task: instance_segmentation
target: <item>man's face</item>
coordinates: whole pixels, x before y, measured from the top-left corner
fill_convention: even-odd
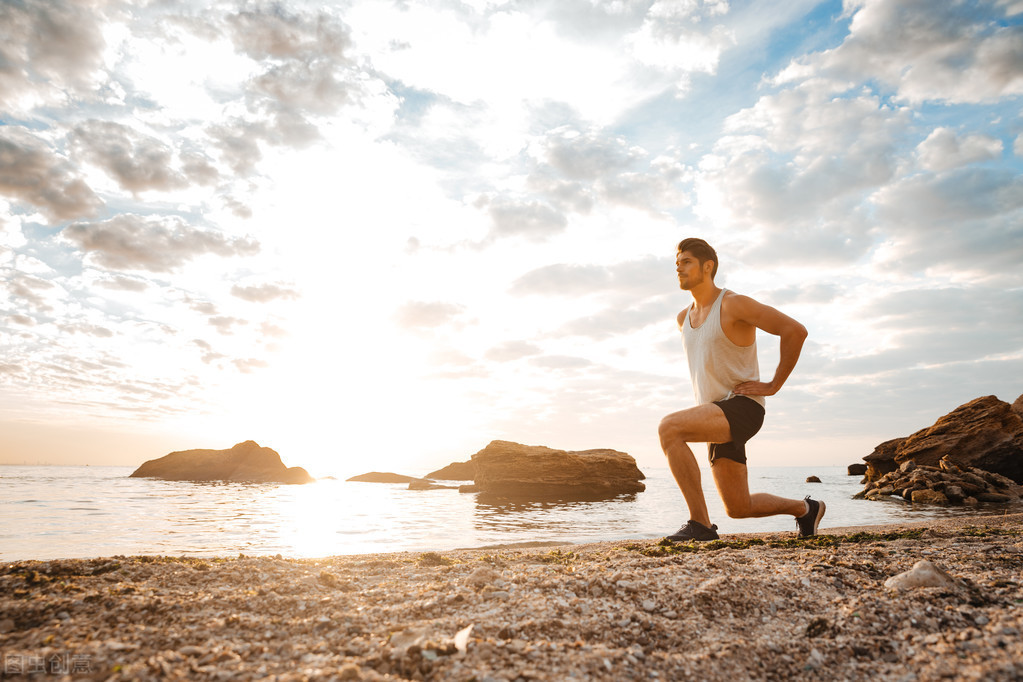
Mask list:
[[[684,251],[676,255],[676,269],[681,289],[687,291],[700,284],[704,281],[704,276],[698,260],[688,251]]]

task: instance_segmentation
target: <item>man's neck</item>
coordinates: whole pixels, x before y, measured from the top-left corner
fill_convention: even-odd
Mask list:
[[[718,287],[710,280],[706,280],[689,291],[692,296],[697,309],[703,309],[712,306],[722,289]]]

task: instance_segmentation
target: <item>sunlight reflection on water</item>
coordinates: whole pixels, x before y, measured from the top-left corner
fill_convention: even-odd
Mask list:
[[[539,541],[583,542],[628,538],[657,538],[671,532],[686,520],[683,501],[667,470],[647,470],[647,491],[604,501],[516,501],[446,490],[410,491],[403,485],[322,480],[305,486],[259,484],[175,482],[129,478],[131,467],[52,467],[0,466],[0,560],[147,554],[207,556],[240,553],[305,557],[409,550],[420,551]],[[879,524],[978,513],[1004,513],[1004,507],[942,509],[899,502],[872,502],[850,499],[860,489],[859,478],[846,476],[844,467],[751,467],[751,489],[800,499],[807,494],[827,500],[828,512],[821,527]],[[738,520],[726,518],[708,475],[704,482],[712,517],[723,533],[795,530],[791,517]],[[805,477],[816,474],[824,483],[806,484]]]

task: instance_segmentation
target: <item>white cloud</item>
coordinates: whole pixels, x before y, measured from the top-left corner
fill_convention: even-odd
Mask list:
[[[0,108],[8,112],[22,110],[38,104],[54,104],[72,97],[90,97],[98,83],[105,43],[101,28],[107,3],[102,0],[71,2],[63,0],[28,0],[24,2],[5,2],[0,5],[0,103]]]
[[[899,98],[912,103],[935,101],[954,103],[978,103],[1023,93],[1023,29],[1018,25],[1002,25],[990,14],[991,3],[960,0],[936,3],[929,0],[857,0],[848,38],[838,47],[811,58],[811,62],[818,62],[825,72],[855,83],[875,78],[895,89]]]
[[[55,221],[92,215],[98,210],[102,202],[82,179],[72,164],[59,155],[29,130],[15,126],[3,126],[0,130],[0,192],[39,208]]]
[[[453,303],[434,301],[412,301],[401,305],[396,314],[396,321],[400,326],[411,329],[422,328],[433,328],[445,326],[461,321],[465,312],[464,306]]]
[[[215,254],[223,257],[253,255],[259,252],[259,243],[250,240],[228,237],[218,233],[194,228],[177,218],[162,218],[123,214],[105,221],[94,223],[75,223],[64,229],[62,235],[79,248],[92,256],[99,265],[118,270],[147,270],[153,272],[171,272],[190,260],[207,253]]]
[[[941,171],[981,161],[996,159],[1002,154],[1002,141],[982,134],[968,135],[961,137],[949,128],[941,127],[935,129],[925,140],[918,145],[916,151],[921,167],[930,171]]]

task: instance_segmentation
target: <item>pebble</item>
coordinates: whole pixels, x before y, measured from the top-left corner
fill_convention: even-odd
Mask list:
[[[906,590],[924,587],[951,587],[955,584],[952,578],[942,569],[928,560],[920,560],[910,570],[888,578],[883,585],[887,588],[894,590]]]

